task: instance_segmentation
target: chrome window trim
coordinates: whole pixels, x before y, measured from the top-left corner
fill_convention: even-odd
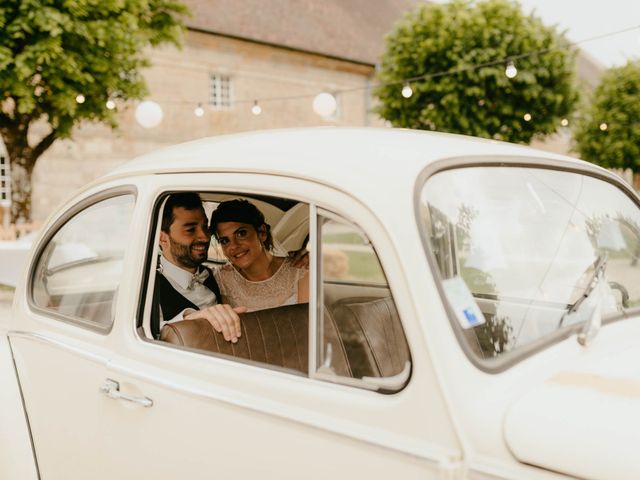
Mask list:
[[[424,168],[417,177],[414,189],[414,214],[423,248],[440,297],[459,345],[470,362],[481,371],[491,374],[496,374],[505,371],[520,362],[554,344],[563,341],[581,330],[582,324],[571,325],[544,336],[516,350],[492,359],[481,359],[472,351],[464,337],[464,333],[446,298],[442,283],[442,279],[436,259],[431,251],[430,244],[424,229],[420,226],[424,209],[420,201],[422,190],[431,176],[450,170],[478,167],[509,167],[534,168],[580,174],[599,179],[611,184],[623,192],[640,209],[640,198],[628,185],[612,173],[591,164],[577,165],[571,161],[539,157],[511,156],[498,155],[492,156],[484,155],[446,158],[433,163]],[[636,314],[640,312],[639,308],[603,319],[603,325],[626,318],[629,313]]]
[[[313,379],[317,378],[318,350],[318,322],[321,317],[321,303],[317,300],[322,299],[322,282],[318,280],[322,272],[322,267],[318,253],[318,248],[319,244],[318,239],[318,226],[319,218],[317,205],[312,203],[309,210],[309,236],[310,262],[309,281],[310,279],[309,291],[311,295],[309,299],[309,325],[308,372],[308,376]]]

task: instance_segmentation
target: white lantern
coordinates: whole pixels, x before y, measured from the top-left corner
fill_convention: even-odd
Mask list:
[[[148,100],[140,103],[137,107],[135,113],[136,121],[144,128],[153,128],[159,125],[163,118],[163,113],[160,105],[153,101],[148,101]]]
[[[324,118],[331,117],[336,112],[337,106],[337,102],[336,98],[331,93],[324,92],[317,95],[314,99],[312,105],[313,111],[317,114]]]

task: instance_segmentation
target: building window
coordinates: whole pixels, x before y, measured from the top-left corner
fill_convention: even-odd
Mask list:
[[[9,160],[8,156],[0,155],[0,206],[8,206],[11,201],[10,176]]]
[[[211,74],[210,77],[210,92],[209,103],[212,108],[219,110],[226,110],[231,108],[232,94],[231,77],[227,75]]]

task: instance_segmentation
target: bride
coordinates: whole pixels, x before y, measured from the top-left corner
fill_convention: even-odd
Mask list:
[[[309,296],[308,270],[294,266],[294,261],[289,257],[279,257],[272,254],[273,240],[269,227],[261,211],[249,201],[236,199],[220,203],[211,215],[210,230],[219,243],[229,263],[216,269],[214,273],[222,294],[223,303],[227,303],[233,307],[244,306],[250,311],[265,309],[285,305],[308,302]]]

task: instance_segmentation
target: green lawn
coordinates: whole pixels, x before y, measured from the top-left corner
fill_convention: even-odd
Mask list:
[[[386,283],[385,277],[376,259],[371,252],[345,252],[349,261],[349,277],[360,280],[378,283]]]

